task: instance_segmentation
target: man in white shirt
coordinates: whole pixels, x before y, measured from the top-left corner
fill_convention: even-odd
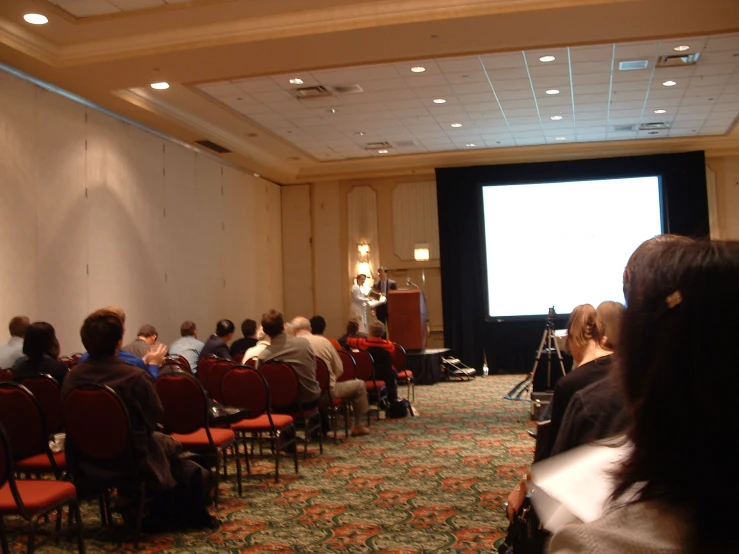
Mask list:
[[[365,384],[362,380],[356,379],[340,382],[336,382],[343,372],[343,365],[335,348],[328,339],[322,336],[312,334],[310,321],[304,317],[296,317],[290,323],[296,337],[305,339],[309,342],[316,356],[322,358],[328,366],[330,382],[330,393],[333,398],[340,398],[349,402],[352,406],[354,414],[354,425],[351,432],[353,436],[360,436],[369,434],[369,430],[363,423],[368,410],[368,401]]]
[[[260,326],[256,333],[257,344],[246,350],[240,364],[245,365],[251,358],[258,358],[264,349],[270,345],[270,337],[266,334],[261,326]]]
[[[23,356],[23,344],[26,331],[30,325],[30,321],[28,317],[24,316],[17,316],[12,318],[9,324],[9,330],[11,337],[8,341],[0,346],[0,369],[9,369],[13,367],[16,361]]]

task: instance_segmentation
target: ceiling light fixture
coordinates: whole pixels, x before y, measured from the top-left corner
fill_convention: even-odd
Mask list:
[[[454,128],[459,128],[463,126],[461,123],[452,123],[450,126]]]
[[[551,120],[558,121],[563,119],[563,116],[557,115],[555,115],[550,117]]]
[[[658,114],[662,114],[666,113],[666,110],[664,109],[658,109],[653,111],[655,112],[653,113]]]
[[[663,81],[663,86],[670,87],[675,86],[677,83],[675,81],[669,80],[664,82]]]
[[[45,15],[30,13],[32,14],[25,14],[23,18],[28,23],[36,25],[42,25],[48,23],[48,19]]]
[[[415,73],[421,73],[426,71],[425,67],[419,66],[415,66],[411,68],[411,71]]]
[[[363,136],[367,133],[359,131],[361,132],[355,132],[354,135],[357,136]]]
[[[556,58],[554,56],[548,55],[547,56],[543,56],[539,58],[539,61],[546,63],[550,62],[555,61]]]
[[[301,78],[295,77],[297,78],[291,78],[289,81],[290,84],[296,85],[300,85],[304,84],[304,82]]]
[[[558,136],[560,137],[555,137],[555,140],[561,141],[566,140],[566,137],[562,136]]]
[[[468,143],[464,145],[467,147],[474,147],[477,145],[474,143]]]
[[[378,153],[381,154],[387,154],[388,152],[388,150],[386,149],[382,149],[378,150]]]
[[[561,92],[557,89],[548,89],[550,90],[546,90],[546,94],[551,95],[555,95],[560,93]]]
[[[337,114],[338,112],[339,111],[335,108],[331,108],[329,111],[328,109],[329,113],[333,114]]]
[[[689,50],[690,47],[687,45],[681,45],[674,47],[674,50],[680,52],[684,51]]]
[[[150,85],[152,89],[159,90],[165,90],[169,88],[171,86],[166,82],[156,82],[158,83],[153,83]]]
[[[438,98],[433,100],[433,102],[436,104],[442,104],[446,103],[446,100],[442,98]]]

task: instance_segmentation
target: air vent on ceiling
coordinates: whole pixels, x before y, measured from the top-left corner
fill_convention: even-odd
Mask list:
[[[408,148],[416,146],[418,144],[413,140],[404,140],[400,141],[395,141],[395,146],[399,148]]]
[[[345,85],[335,86],[331,87],[334,93],[338,95],[353,94],[362,93],[363,91],[361,86],[357,84],[351,85]]]
[[[647,69],[649,61],[645,60],[635,60],[631,61],[619,61],[619,70],[623,71],[636,70]]]
[[[639,127],[639,131],[644,131],[662,129],[670,129],[670,124],[666,122],[649,122],[647,123],[642,123]]]
[[[688,54],[668,55],[659,57],[656,66],[657,68],[668,67],[680,67],[694,65],[697,63],[700,57],[700,53],[696,52],[697,53]]]
[[[231,151],[224,147],[209,140],[202,139],[204,140],[198,140],[194,142],[202,146],[220,154],[231,153]]]
[[[366,143],[364,147],[367,150],[390,149],[392,146],[389,142],[385,141],[380,142],[374,142]]]
[[[332,96],[331,92],[325,87],[320,85],[318,86],[302,87],[300,88],[292,89],[291,92],[296,98],[300,99],[304,99],[323,98]]]
[[[622,125],[614,125],[613,127],[613,131],[616,132],[632,132],[636,129],[634,124],[624,124]]]

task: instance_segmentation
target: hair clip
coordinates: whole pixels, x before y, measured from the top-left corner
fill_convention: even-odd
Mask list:
[[[683,300],[682,294],[679,290],[674,292],[667,297],[665,301],[669,309],[671,309],[680,304]]]

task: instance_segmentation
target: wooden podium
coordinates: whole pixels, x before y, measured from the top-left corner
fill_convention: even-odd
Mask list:
[[[425,298],[423,292],[418,289],[408,289],[404,290],[390,290],[387,297],[389,320],[389,339],[403,346],[407,350],[422,350],[426,348],[427,330],[427,314]]]

